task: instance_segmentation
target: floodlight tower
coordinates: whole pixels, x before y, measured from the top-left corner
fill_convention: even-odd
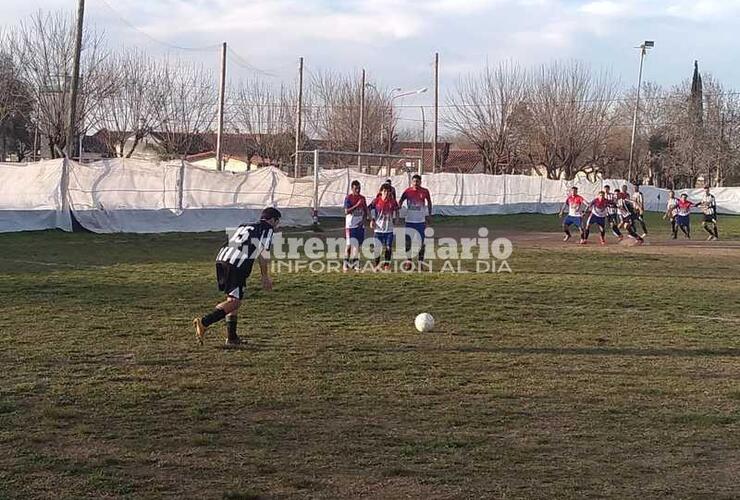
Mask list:
[[[632,170],[634,154],[634,149],[636,134],[637,123],[639,106],[641,89],[641,84],[644,58],[647,52],[647,49],[654,47],[654,41],[645,40],[638,48],[640,49],[640,63],[638,76],[637,93],[634,111],[632,129],[628,170],[628,178],[627,180],[631,182],[632,178]]]

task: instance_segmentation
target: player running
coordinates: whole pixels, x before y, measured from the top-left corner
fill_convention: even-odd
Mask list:
[[[617,207],[620,218],[620,228],[625,229],[630,237],[634,239],[640,244],[644,243],[644,239],[638,235],[634,227],[636,221],[638,217],[638,213],[637,208],[634,203],[630,200],[626,190],[628,186],[623,186],[622,194],[617,201]]]
[[[719,240],[718,231],[716,201],[715,196],[711,194],[709,186],[705,186],[704,194],[697,206],[703,211],[703,219],[702,226],[710,235],[706,241]]]
[[[606,221],[608,204],[605,191],[600,191],[597,196],[588,206],[587,211],[590,211],[590,214],[583,229],[583,236],[579,244],[586,244],[590,233],[590,225],[595,224],[599,226],[600,234],[600,244],[606,245],[605,234]]]
[[[568,214],[562,222],[562,229],[565,234],[563,241],[568,241],[571,237],[570,226],[575,224],[580,234],[581,240],[583,240],[583,235],[582,220],[584,209],[587,204],[584,198],[578,194],[578,188],[574,186],[571,189],[571,193],[567,198],[560,210],[559,217],[562,218],[564,212],[567,207]]]
[[[272,281],[269,274],[269,260],[266,253],[270,248],[274,230],[279,224],[281,212],[274,208],[266,208],[262,211],[259,223],[248,225],[240,225],[216,256],[216,272],[218,289],[226,294],[226,299],[217,305],[213,311],[200,318],[193,319],[198,342],[202,345],[206,331],[211,325],[225,318],[227,329],[226,345],[230,347],[241,345],[241,339],[237,334],[237,312],[244,297],[246,282],[251,273],[254,261],[258,260],[261,273],[262,287],[268,291],[272,289]]]
[[[671,190],[669,193],[669,197],[667,201],[666,210],[664,214],[663,219],[669,219],[671,225],[672,239],[677,239],[678,226],[676,220],[678,200],[675,196],[675,192]]]
[[[685,234],[688,239],[690,239],[690,214],[691,208],[695,205],[690,201],[689,201],[686,193],[684,193],[677,202],[676,209],[676,224],[681,231]]]
[[[359,271],[359,250],[364,240],[365,232],[365,221],[369,218],[368,209],[365,197],[361,194],[361,183],[357,180],[353,180],[351,184],[351,193],[347,195],[344,202],[345,216],[345,234],[346,238],[345,257],[343,265],[343,271],[347,272],[350,268]]]
[[[610,227],[613,234],[621,241],[624,238],[618,228],[619,222],[617,207],[618,193],[612,193],[609,185],[605,185],[603,190],[607,203],[606,220]]]
[[[425,247],[424,243],[425,237],[425,231],[427,223],[427,217],[432,215],[432,203],[429,191],[421,186],[422,180],[420,175],[416,174],[412,177],[412,185],[403,192],[398,204],[399,210],[403,205],[405,201],[407,205],[407,212],[405,222],[406,231],[412,235],[407,235],[405,243],[407,259],[405,265],[411,265],[411,257],[410,252],[412,244],[412,237],[421,243],[418,255],[418,261],[422,263],[424,259]]]
[[[644,220],[645,206],[644,196],[640,191],[639,185],[635,185],[635,190],[632,196],[632,201],[635,207],[637,216],[634,220],[634,225],[640,224],[642,231],[641,237],[644,238],[646,237],[648,232],[646,226],[646,224]],[[627,185],[621,187],[625,193],[626,191]]]
[[[371,226],[374,230],[374,236],[381,246],[381,251],[378,255],[375,260],[376,269],[380,270],[381,254],[383,257],[383,270],[389,270],[392,253],[394,222],[398,218],[399,205],[392,196],[391,186],[387,184],[382,184],[379,196],[374,199],[370,206],[371,220]]]

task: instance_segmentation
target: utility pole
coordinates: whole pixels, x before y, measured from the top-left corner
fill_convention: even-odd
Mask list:
[[[644,58],[648,48],[654,47],[654,41],[645,41],[638,47],[641,51],[636,100],[634,111],[632,129],[629,160],[628,167],[628,182],[632,182],[632,171],[636,133],[639,105],[641,88],[641,84]]]
[[[71,159],[74,152],[74,140],[77,110],[77,102],[80,73],[80,64],[82,45],[82,41],[84,22],[84,0],[78,0],[77,23],[76,29],[75,48],[73,59],[70,102],[67,134],[65,146],[67,158]]]
[[[295,178],[299,177],[299,154],[300,140],[302,125],[302,112],[303,90],[303,77],[304,61],[303,57],[299,57],[299,76],[298,99],[296,114],[295,146],[294,161],[294,176]]]
[[[434,75],[434,83],[435,87],[434,96],[434,127],[433,134],[432,157],[433,164],[432,167],[432,172],[437,173],[437,153],[438,131],[438,118],[439,96],[439,53],[435,52]]]
[[[421,147],[421,152],[420,154],[421,158],[419,168],[419,175],[422,175],[424,171],[424,156],[425,134],[426,131],[425,126],[425,122],[426,124],[425,117],[424,106],[420,106],[420,108],[422,119]]]
[[[366,75],[365,73],[365,69],[362,69],[361,81],[360,96],[359,124],[358,141],[358,145],[357,152],[362,154],[362,147],[364,119],[365,97],[365,85],[366,87],[365,79]],[[362,157],[358,154],[357,164],[358,170],[362,170],[361,163]]]
[[[221,68],[219,94],[218,117],[218,123],[216,149],[216,162],[217,170],[222,171],[223,169],[223,135],[224,113],[226,74],[227,43],[223,42],[222,46],[221,63]]]

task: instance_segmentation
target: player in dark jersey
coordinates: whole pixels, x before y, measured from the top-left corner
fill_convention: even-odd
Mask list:
[[[230,237],[227,243],[220,249],[216,258],[216,272],[218,289],[226,294],[226,299],[217,305],[213,311],[200,318],[193,319],[198,343],[203,344],[205,332],[209,326],[225,318],[227,327],[227,346],[238,346],[242,342],[237,333],[237,312],[244,297],[244,288],[253,268],[254,260],[258,260],[261,272],[263,289],[272,290],[272,283],[269,273],[269,260],[265,254],[270,248],[274,230],[279,224],[281,214],[276,208],[266,208],[262,211],[259,223],[247,225],[240,225]]]
[[[640,236],[638,235],[635,229],[635,223],[639,217],[638,213],[638,209],[635,205],[629,198],[626,191],[626,185],[623,190],[624,195],[620,196],[617,201],[617,207],[620,218],[620,228],[625,229],[630,237],[637,241],[638,244],[642,244],[645,240]]]
[[[616,203],[617,205],[618,193],[611,192],[610,185],[605,185],[603,189],[607,203],[606,221],[614,235],[621,241],[623,237],[619,229],[619,218]]]
[[[708,241],[719,240],[717,218],[717,209],[715,196],[710,191],[710,187],[706,185],[703,197],[697,205],[703,211],[703,217],[702,226],[707,233],[709,233]]]

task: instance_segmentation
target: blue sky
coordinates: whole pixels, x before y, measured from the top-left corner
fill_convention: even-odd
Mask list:
[[[715,74],[727,87],[740,89],[740,36],[740,0],[357,0],[87,0],[87,22],[105,31],[114,44],[134,45],[158,52],[168,50],[142,34],[170,44],[193,47],[212,45],[225,41],[250,64],[274,75],[268,79],[291,81],[298,56],[304,56],[310,71],[322,68],[351,71],[365,67],[378,83],[391,87],[415,88],[431,85],[433,52],[440,51],[443,93],[461,76],[487,63],[509,58],[528,66],[556,59],[576,58],[612,72],[627,88],[636,80],[639,53],[634,47],[647,38],[657,42],[646,63],[645,78],[670,86],[691,75],[694,58],[699,60],[701,69]],[[3,22],[7,27],[38,9],[74,9],[76,0],[3,0]],[[218,50],[172,53],[218,65]],[[249,71],[236,65],[235,58],[229,74],[236,77],[248,75]],[[429,103],[430,94],[408,98],[408,104]]]

